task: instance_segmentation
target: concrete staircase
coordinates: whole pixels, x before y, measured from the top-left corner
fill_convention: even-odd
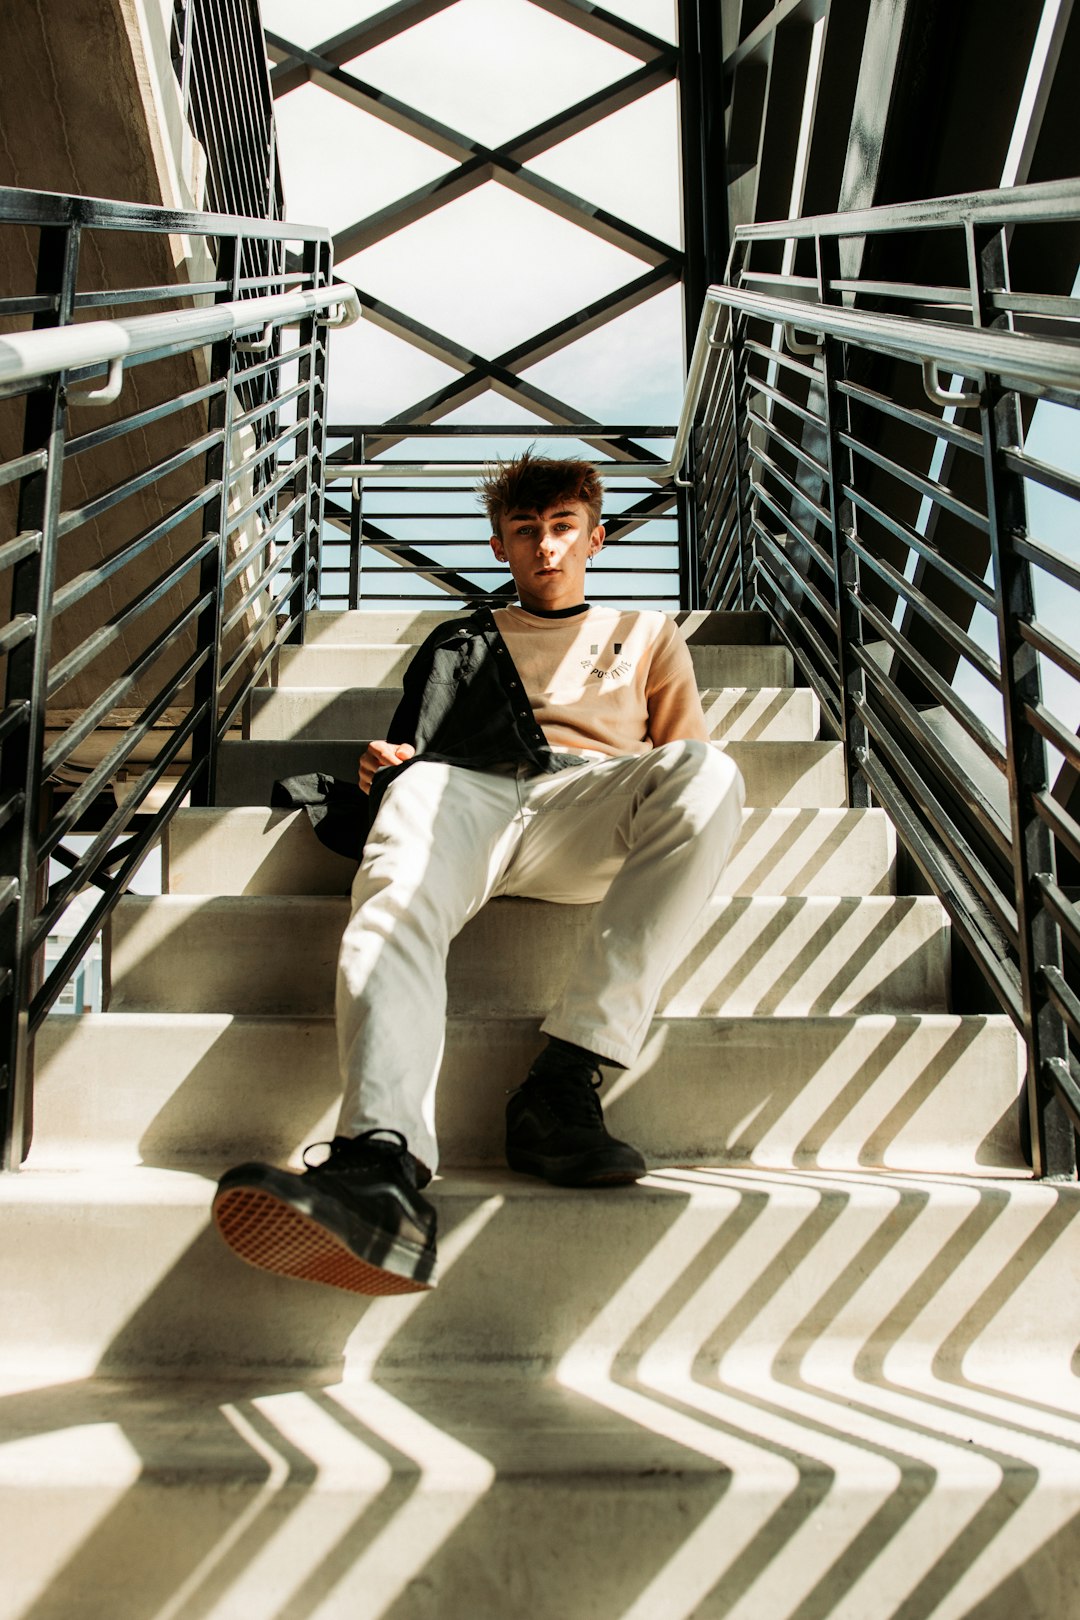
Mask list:
[[[6,1544],[0,1616],[54,1620],[767,1620],[1080,1616],[1080,1407],[1073,1359],[1080,1336],[1078,1189],[1030,1182],[1017,1142],[1020,1047],[1007,1020],[949,1011],[949,934],[936,901],[896,895],[894,837],[881,812],[847,810],[838,748],[818,741],[815,706],[756,617],[682,615],[717,741],[737,758],[749,787],[743,834],[718,895],[673,976],[639,1065],[605,1089],[608,1116],[657,1166],[640,1186],[586,1196],[508,1175],[499,1159],[503,1099],[538,1047],[537,1024],[584,921],[582,909],[498,900],[466,929],[452,952],[450,1035],[441,1095],[440,1287],[434,1294],[368,1301],[244,1268],[207,1226],[213,1179],[239,1157],[289,1159],[332,1130],[337,1094],[329,994],[352,868],[316,843],[304,818],[265,810],[272,777],[315,766],[351,776],[362,737],[383,733],[400,671],[431,616],[314,615],[309,646],[284,658],[279,687],[256,696],[249,741],[225,747],[220,809],[181,812],[168,838],[165,896],[123,901],[112,925],[110,1011],[49,1021],[38,1044],[37,1132],[28,1171],[2,1183],[6,1317],[0,1483]]]

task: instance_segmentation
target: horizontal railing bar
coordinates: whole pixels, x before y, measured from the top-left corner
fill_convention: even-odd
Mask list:
[[[1036,873],[1033,880],[1047,910],[1060,928],[1065,939],[1074,948],[1080,944],[1080,910],[1069,898],[1054,879],[1045,873]],[[1080,1001],[1076,1001],[1076,1007],[1080,1013]]]
[[[848,237],[913,231],[962,228],[969,222],[980,225],[1066,221],[1076,216],[1076,180],[1056,180],[1021,187],[953,194],[935,198],[787,220],[740,225],[735,232],[736,241],[805,239],[828,236]]]
[[[250,546],[231,560],[224,570],[224,582],[226,586],[230,585],[273,540],[276,535],[305,504],[306,496],[301,493],[292,500],[274,519],[268,528],[257,536]]]
[[[1076,319],[1080,314],[1080,299],[1064,295],[1041,294],[996,290],[988,294],[988,302],[993,309],[1003,312],[1031,316],[1043,316],[1055,319]]]
[[[77,825],[85,809],[125,763],[170,706],[176,695],[210,657],[210,649],[204,648],[195,652],[151,703],[145,707],[134,724],[123,732],[115,747],[97,765],[83,783],[74,791],[46,829],[39,843],[39,863],[43,863],[56,845]],[[206,593],[200,600],[200,611],[212,602],[212,593]]]
[[[950,809],[940,800],[907,752],[903,739],[894,736],[884,721],[862,697],[855,697],[854,706],[876,748],[885,754],[910,805],[924,816],[948,853],[948,858],[957,864],[967,883],[980,901],[998,934],[998,942],[1015,951],[1018,947],[1019,927],[1016,908],[989,870],[980,852],[960,830]],[[865,769],[865,762],[860,762],[860,769]]]
[[[770,492],[751,478],[748,485],[750,493],[766,505],[771,512],[785,527],[797,544],[805,546],[835,586],[835,578],[831,556],[797,524]]]
[[[332,242],[332,233],[325,225],[308,225],[265,218],[205,212],[187,212],[159,206],[0,186],[0,222],[33,226],[77,226],[94,229],[247,239],[256,238],[287,242]]]
[[[1076,681],[1080,683],[1080,655],[1067,645],[1050,629],[1038,621],[1025,622],[1019,619],[1017,627],[1021,638],[1029,645],[1048,657],[1056,666],[1065,671]]]
[[[364,563],[363,571],[365,575],[416,573],[439,576],[452,576],[460,573],[467,567],[469,578],[493,575],[506,579],[506,568],[462,565],[433,566],[402,563],[384,567]],[[605,572],[642,577],[665,577],[679,574],[679,567],[657,567],[609,568]],[[594,599],[590,592],[590,600]]]
[[[220,292],[232,290],[232,281],[216,280],[178,284],[160,284],[155,286],[119,289],[114,292],[99,290],[76,292],[74,299],[75,310],[109,307],[127,303],[161,301],[178,297],[188,298],[216,295]],[[269,272],[263,275],[240,277],[236,283],[236,292],[243,293],[258,288],[272,287],[278,292],[307,280],[307,274],[301,270],[293,271]]]
[[[930,304],[959,305],[971,310],[971,290],[966,287],[873,280],[865,280],[858,278],[840,277],[829,280],[829,291],[834,292],[849,292],[869,297],[881,297],[913,301]]]
[[[1080,1041],[1080,1000],[1074,993],[1059,969],[1053,965],[1045,965],[1039,970],[1046,988],[1048,997],[1067,1024],[1075,1040]]]
[[[830,526],[830,516],[824,507],[804,491],[777,466],[774,460],[761,449],[755,451],[753,459],[763,468],[772,474],[788,491],[792,496],[813,513],[827,531]]]
[[[356,289],[345,283],[330,286],[211,305],[203,309],[184,310],[105,321],[85,322],[0,337],[0,384],[24,385],[59,372],[106,365],[115,360],[127,360],[148,356],[164,346],[201,347],[233,337],[241,337],[261,332],[267,325],[278,325],[315,316],[334,306],[341,306],[355,319],[360,318]]]
[[[28,700],[21,700],[7,704],[0,713],[0,744],[12,735],[20,726],[28,723],[31,715],[31,706]]]
[[[227,386],[225,378],[195,388],[175,398],[171,398],[158,405],[68,440],[65,446],[65,458],[85,453],[132,432],[137,431],[210,399],[223,392]]]
[[[181,726],[169,734],[154,764],[124,799],[80,859],[78,868],[56,888],[59,897],[36,917],[31,932],[31,950],[39,949],[75,895],[85,887],[85,872],[100,868],[100,857],[139,811],[139,806],[185,745],[205,711],[206,705],[202,704],[188,716]],[[93,938],[116,897],[122,892],[130,872],[138,862],[130,855],[123,869],[116,874],[31,1005],[31,1019],[49,984],[63,971],[56,993]],[[167,805],[154,819],[139,841],[147,849],[166,818]],[[184,775],[188,784],[205,768],[205,760],[192,761]],[[174,789],[167,802],[174,805],[183,795]],[[63,967],[73,957],[70,967]]]
[[[676,425],[638,424],[600,426],[594,423],[544,424],[497,424],[486,426],[469,423],[437,423],[395,425],[395,432],[402,439],[429,437],[551,438],[610,439],[626,437],[641,438],[673,438],[678,430]],[[386,435],[387,422],[353,424],[330,424],[327,428],[327,438]],[[327,463],[328,469],[335,464],[331,457]]]
[[[993,614],[995,610],[995,599],[992,591],[981,582],[945,558],[939,550],[900,520],[892,517],[854,487],[842,484],[842,494],[861,511],[919,554],[926,562],[972,599]],[[845,535],[850,539],[860,539],[850,527],[845,527]]]
[[[263,654],[230,704],[219,717],[217,734],[219,739],[225,736],[235,717],[244,704],[274,656],[288,639],[299,619],[297,614],[285,619],[275,634],[270,646]],[[227,688],[240,668],[255,639],[252,635],[219,680],[219,694]]]
[[[856,598],[860,612],[882,638],[917,675],[991,762],[1004,776],[1007,771],[1007,760],[1000,741],[919,652],[911,641],[900,634],[886,617],[859,591]]]
[[[159,481],[204,456],[224,440],[223,431],[219,429],[204,435],[167,458],[125,480],[79,507],[69,508],[61,513],[58,523],[58,536],[62,539],[87,523],[100,517],[126,500],[152,486]]]
[[[34,636],[39,624],[35,614],[22,613],[14,616],[0,632],[0,657],[5,656],[19,646]]]
[[[770,440],[774,440],[784,447],[798,462],[827,485],[829,480],[828,468],[791,439],[777,427],[774,421],[760,415],[749,406],[746,412],[747,419],[761,428]]]
[[[911,741],[917,744],[913,751],[917,758],[931,760],[964,808],[982,828],[1003,859],[1010,860],[1010,831],[993,807],[984,800],[973,781],[964,774],[963,768],[888,674],[881,670],[865,647],[856,645],[851,648],[851,657],[868,676],[867,689],[886,703]]]
[[[784,350],[775,348],[761,340],[744,334],[743,347],[749,356],[793,373],[812,383],[822,384],[823,374],[820,368],[792,356]],[[742,386],[744,390],[764,381],[751,371],[749,360]]]
[[[0,318],[15,318],[27,315],[55,311],[58,306],[58,298],[54,295],[23,295],[0,298]]]
[[[128,667],[54,742],[44,755],[42,769],[44,776],[49,776],[58,771],[81,744],[136,685],[158,657],[174,645],[187,626],[207,604],[209,598],[205,595],[182,609],[149,647],[142,651]]]
[[[276,395],[269,401],[235,416],[232,424],[234,431],[251,427],[264,417],[283,410],[287,406],[308,392],[308,382],[302,382],[281,393]],[[292,425],[292,433],[303,431],[305,424],[301,421]],[[243,380],[247,381],[246,373]]]
[[[1080,499],[1080,477],[1073,476],[1061,469],[1036,459],[1014,448],[1006,448],[1003,458],[1009,470],[1072,499]],[[1076,428],[1080,432],[1080,418]]]
[[[243,527],[250,517],[271,502],[290,481],[298,469],[306,464],[306,457],[297,457],[284,470],[273,477],[264,488],[242,507],[228,517],[227,535],[231,535]]]
[[[837,629],[835,606],[826,599],[809,578],[800,572],[777,544],[774,537],[765,530],[756,516],[751,518],[751,528],[757,535],[771,557],[796,584],[800,593],[804,593],[811,598],[831,631],[835,634]],[[829,654],[827,661],[832,668],[836,669],[835,654]],[[810,626],[803,622],[801,626],[804,633],[810,633]],[[797,598],[789,592],[788,597],[794,608]]]
[[[1062,388],[1080,394],[1080,344],[1072,344],[994,328],[957,326],[797,300],[774,298],[732,287],[712,286],[706,296],[748,317],[794,325],[796,330],[839,338],[851,344],[910,362],[929,359],[966,377],[988,373],[1001,377],[1010,386],[1020,383]]]
[[[837,435],[842,444],[906,486],[981,532],[989,533],[988,519],[954,495],[948,487],[940,482],[906,468],[846,432],[842,431]]]
[[[1041,703],[1036,705],[1025,704],[1023,709],[1024,715],[1030,725],[1059,751],[1074,768],[1080,771],[1080,744],[1075,734],[1067,730],[1057,718]]]
[[[837,390],[855,401],[903,423],[924,431],[957,447],[978,454],[982,454],[982,439],[979,433],[949,422],[928,412],[900,404],[870,388],[847,381],[837,381]]]
[[[0,806],[0,830],[4,829],[15,817],[24,814],[26,800],[25,795],[22,791],[11,794]]]
[[[1080,862],[1080,825],[1045,789],[1033,794],[1033,802],[1036,812],[1044,823],[1068,851],[1074,860]]]
[[[958,896],[971,886],[963,871],[951,858],[954,853],[931,818],[934,841],[929,838],[914,814],[911,801],[879,759],[871,756],[859,766],[877,801],[885,809],[901,840],[940,899],[963,943],[979,963],[1003,1010],[1021,1027],[1023,1019],[1023,998],[1018,973],[1006,959],[1002,947],[1005,942],[987,938],[981,925],[985,921],[978,912],[960,903]]]
[[[1057,551],[1032,538],[1013,534],[1012,539],[1013,548],[1018,555],[1075,589],[1080,590],[1080,569]]]
[[[791,398],[775,387],[760,379],[755,379],[754,391],[762,393],[780,407],[796,415],[810,426],[825,433],[825,423],[823,418]]]
[[[54,618],[58,616],[150,549],[161,539],[207,505],[217,495],[220,485],[212,484],[205,487],[94,568],[77,575],[56,593],[53,606]]]
[[[9,876],[0,880],[0,915],[7,911],[10,906],[17,901],[21,893],[21,886],[18,878],[14,876]]]
[[[819,668],[824,668],[835,681],[837,667],[835,657],[814,628],[804,618],[800,625],[800,633],[817,657]],[[794,598],[783,587],[780,577],[766,568],[764,560],[759,554],[754,561],[753,570],[758,579],[770,587],[779,601],[783,601],[793,613],[798,611]],[[788,568],[788,574],[797,579],[794,571]]]
[[[42,537],[40,531],[24,531],[12,539],[0,545],[0,573],[7,570],[26,557],[37,554],[40,550]]]
[[[929,597],[884,559],[873,556],[852,532],[845,531],[849,546],[862,562],[895,591],[922,620],[930,625],[954,651],[967,660],[997,691],[1001,690],[1001,671],[999,665],[940,608]],[[860,602],[866,601],[860,593]]]
[[[305,542],[306,536],[302,532],[294,537],[291,544],[272,557],[223,623],[222,637],[229,635],[257,596],[268,587],[268,583],[274,575],[288,569],[288,565]],[[288,583],[284,590],[284,596],[290,595],[294,587],[294,580],[288,574]]]
[[[44,469],[48,461],[47,451],[43,449],[18,456],[0,466],[0,487]]]
[[[47,696],[51,698],[107,649],[122,638],[129,625],[170,591],[218,545],[218,536],[210,535],[204,537],[196,547],[135,596],[129,604],[115,614],[50,671],[46,688]]]
[[[796,666],[818,698],[823,713],[838,735],[842,734],[842,725],[838,711],[833,702],[830,690],[822,678],[820,669],[812,664],[801,647],[790,643],[789,648]],[[754,603],[767,613],[772,623],[783,640],[783,625],[772,604],[760,596],[755,596]],[[761,576],[766,584],[774,584],[767,576]]]

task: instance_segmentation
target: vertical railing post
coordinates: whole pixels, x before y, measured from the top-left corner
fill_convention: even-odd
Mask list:
[[[295,455],[299,467],[298,480],[303,499],[293,517],[292,532],[294,541],[300,539],[292,558],[293,587],[288,600],[288,615],[292,623],[285,640],[291,644],[303,643],[307,607],[317,598],[317,577],[322,535],[323,438],[320,429],[325,413],[325,329],[321,329],[314,314],[301,322],[299,332],[300,353],[298,382],[307,386],[298,397]],[[316,287],[323,284],[324,258],[321,243],[309,242],[304,245],[303,264],[305,285]]]
[[[696,456],[691,439],[686,465],[686,473],[677,470],[677,523],[679,538],[679,583],[680,607],[684,610],[695,610],[700,606],[701,592],[701,561],[697,501],[691,497],[697,488]]]
[[[1056,880],[1054,838],[1036,811],[1036,797],[1050,787],[1046,743],[1029,722],[1025,710],[1039,706],[1042,694],[1038,655],[1021,631],[1036,615],[1031,564],[1017,553],[1016,542],[1027,537],[1027,520],[1023,479],[1007,467],[1007,451],[1022,447],[1023,431],[1017,396],[995,376],[987,375],[980,413],[1001,674],[1025,1042],[1028,1050],[1027,1101],[1034,1173],[1041,1177],[1073,1179],[1077,1170],[1076,1139],[1070,1119],[1051,1082],[1052,1064],[1069,1061],[1067,1026],[1046,995],[1044,973],[1064,967],[1060,928],[1039,897],[1039,878]],[[1009,290],[1008,262],[1002,230],[976,232],[969,223],[966,234],[979,322],[989,326],[996,318],[988,296],[993,290]]]
[[[215,804],[218,749],[218,713],[221,670],[229,507],[232,427],[236,389],[234,340],[229,336],[212,345],[211,379],[225,384],[211,399],[208,411],[208,428],[221,431],[221,442],[207,453],[205,483],[217,486],[217,496],[204,507],[203,537],[216,536],[216,545],[201,561],[199,581],[200,596],[211,594],[211,600],[196,620],[196,648],[207,655],[196,673],[193,692],[194,708],[204,711],[192,733],[192,758],[205,760],[205,767],[192,786],[191,803],[197,807]],[[228,283],[228,290],[218,294],[218,303],[238,298],[242,255],[237,237],[221,239],[218,260],[218,280]]]
[[[846,348],[842,340],[825,337],[823,341],[823,402],[826,432],[826,453],[829,478],[829,503],[836,625],[836,655],[849,807],[867,808],[870,798],[868,785],[860,767],[868,754],[868,737],[857,707],[865,698],[866,675],[854,652],[862,643],[862,623],[858,605],[859,560],[847,542],[847,532],[855,528],[855,508],[843,491],[844,479],[854,483],[853,457],[841,441],[841,433],[850,433],[849,397],[837,386],[846,379]],[[838,242],[835,237],[817,238],[818,295],[822,303],[838,303],[834,285],[840,274]]]
[[[750,540],[750,523],[744,504],[744,494],[748,479],[744,470],[742,447],[742,427],[740,408],[744,354],[739,323],[739,313],[731,308],[729,321],[731,409],[733,438],[732,457],[738,545],[739,607],[746,611],[752,606]]]
[[[3,1169],[16,1170],[28,1151],[32,1124],[32,1052],[28,1014],[34,966],[32,940],[39,880],[38,841],[42,791],[42,765],[58,523],[61,509],[66,409],[63,375],[57,374],[46,387],[32,390],[26,399],[23,453],[45,452],[45,466],[22,479],[16,532],[40,534],[37,549],[14,566],[11,585],[11,618],[24,615],[37,621],[34,635],[11,650],[7,663],[5,707],[22,709],[26,717],[5,740],[0,755],[0,804],[12,807],[0,832],[0,872],[16,878],[18,894],[0,917],[0,973],[6,976],[6,994],[0,1004],[0,1096],[3,1109]],[[34,330],[66,324],[72,319],[79,253],[78,226],[41,228],[36,292],[51,299],[50,308],[35,315]]]
[[[359,608],[360,598],[363,522],[363,479],[354,479],[350,487],[349,567],[348,582],[348,608],[353,611]],[[354,436],[352,447],[353,462],[363,464],[365,457],[365,434]]]

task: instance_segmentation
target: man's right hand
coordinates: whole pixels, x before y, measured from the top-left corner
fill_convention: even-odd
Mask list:
[[[414,756],[416,751],[412,744],[396,744],[383,740],[370,741],[359,762],[359,786],[365,794],[370,793],[374,774],[377,770],[403,762]]]

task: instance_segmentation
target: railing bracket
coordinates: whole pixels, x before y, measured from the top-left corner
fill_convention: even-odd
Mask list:
[[[788,349],[794,355],[815,355],[822,352],[823,341],[820,337],[816,337],[809,343],[795,336],[796,328],[793,323],[786,322],[783,327],[784,339]]]
[[[955,392],[945,389],[941,386],[937,362],[931,358],[925,358],[922,363],[922,374],[924,390],[931,402],[946,408],[976,407],[980,405],[982,396],[980,390]]]
[[[107,378],[103,385],[68,385],[66,391],[69,402],[81,405],[102,406],[110,404],[119,398],[123,385],[123,358],[117,357],[110,361]]]

